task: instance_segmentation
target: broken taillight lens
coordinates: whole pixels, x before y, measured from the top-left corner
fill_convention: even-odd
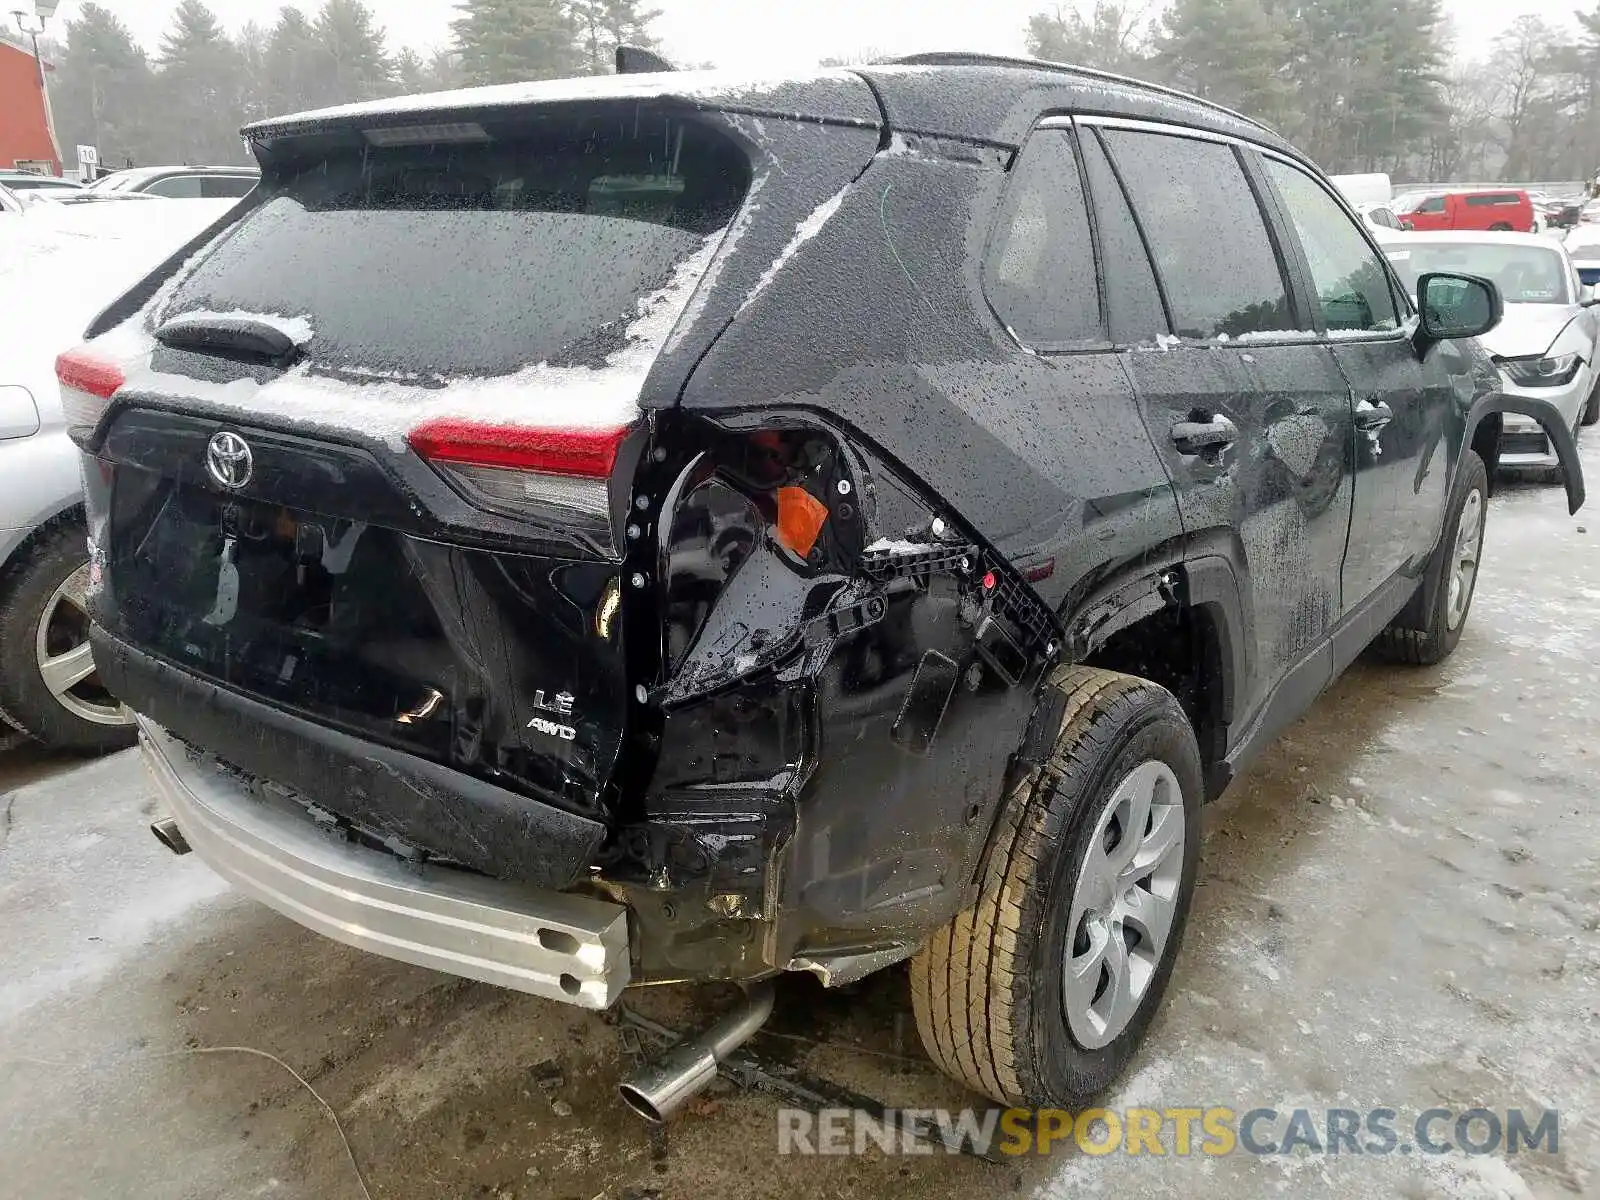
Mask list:
[[[109,407],[112,397],[125,382],[124,372],[119,365],[94,353],[84,346],[60,353],[55,361],[67,434],[80,443],[92,435]]]
[[[442,419],[426,423],[408,434],[409,445],[475,504],[509,516],[551,518],[564,512],[597,518],[610,518],[609,481],[620,449],[632,427],[589,429],[550,429],[482,424],[461,419]]]

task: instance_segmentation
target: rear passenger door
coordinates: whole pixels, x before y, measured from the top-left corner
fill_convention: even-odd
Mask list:
[[[1270,156],[1262,164],[1295,234],[1318,312],[1315,316],[1354,395],[1355,500],[1342,583],[1346,606],[1356,607],[1386,586],[1404,591],[1422,568],[1441,529],[1448,497],[1450,465],[1455,461],[1450,427],[1455,409],[1454,390],[1437,354],[1422,358],[1402,324],[1405,317],[1385,261],[1373,243],[1320,181],[1293,163]]]
[[[1340,578],[1351,505],[1349,388],[1326,346],[1312,330],[1275,233],[1263,215],[1258,189],[1236,144],[1200,133],[1112,120],[1081,120],[1098,148],[1088,156],[1097,210],[1126,198],[1155,268],[1160,329],[1154,338],[1136,330],[1124,353],[1152,438],[1161,449],[1176,490],[1191,554],[1225,555],[1236,567],[1251,619],[1249,677],[1238,689],[1241,716],[1248,717],[1297,666],[1296,689],[1320,690],[1333,673],[1326,637],[1342,613]]]

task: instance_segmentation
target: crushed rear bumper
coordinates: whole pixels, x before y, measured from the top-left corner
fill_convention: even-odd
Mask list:
[[[242,891],[319,934],[389,958],[592,1009],[608,1008],[631,979],[627,912],[622,906],[589,897],[549,891],[435,866],[414,868],[393,856],[323,832],[300,811],[261,797],[209,759],[199,757],[154,722],[140,717],[142,755],[186,841],[209,866]]]

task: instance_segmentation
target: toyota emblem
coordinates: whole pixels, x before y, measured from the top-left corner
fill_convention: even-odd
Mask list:
[[[210,438],[206,453],[206,469],[211,478],[220,486],[233,490],[241,488],[249,482],[253,474],[253,454],[249,446],[241,436],[231,431],[219,431]]]

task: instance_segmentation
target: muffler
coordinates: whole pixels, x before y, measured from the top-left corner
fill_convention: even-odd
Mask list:
[[[772,1014],[775,993],[770,981],[750,986],[739,1006],[699,1033],[680,1041],[620,1085],[621,1098],[631,1109],[652,1123],[666,1122],[716,1077],[719,1062],[753,1036]]]
[[[175,820],[169,816],[153,822],[150,827],[152,833],[160,843],[175,854],[180,856],[190,853],[191,849]]]

